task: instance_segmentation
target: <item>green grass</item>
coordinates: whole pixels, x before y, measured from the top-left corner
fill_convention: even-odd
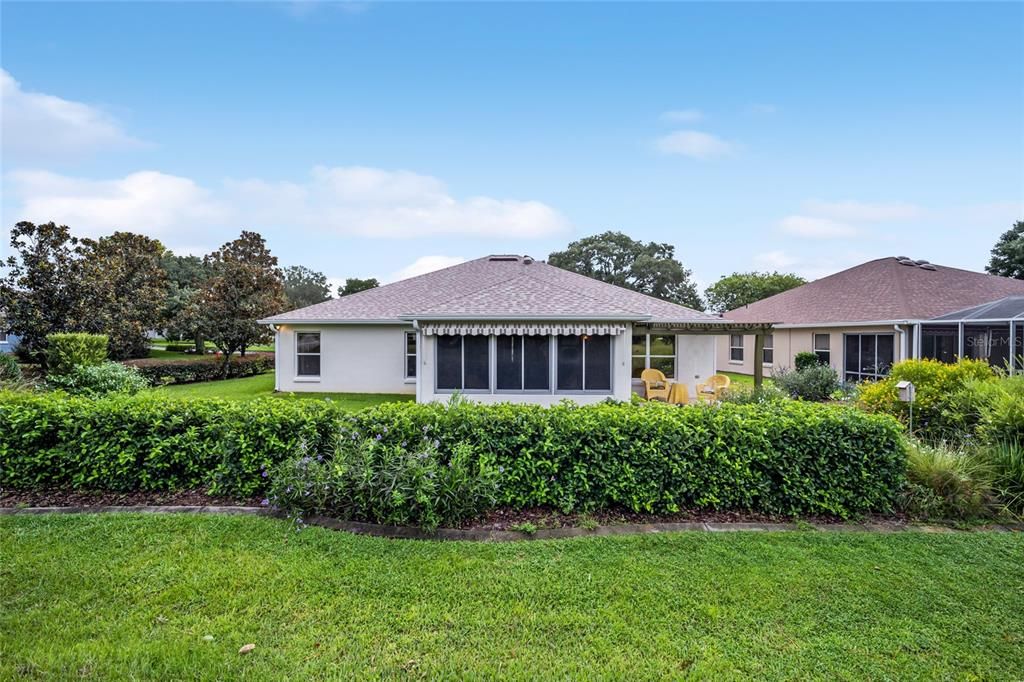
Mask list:
[[[260,352],[274,352],[274,344],[267,344],[263,345],[248,346],[246,350]],[[158,346],[164,346],[168,343],[167,340],[159,337],[154,337],[149,340],[151,345]],[[175,341],[174,343],[193,343],[190,341]],[[209,349],[213,346],[207,341],[206,347]]]
[[[496,544],[445,543],[368,538],[311,527],[297,534],[282,520],[243,517],[123,515],[0,517],[0,679],[270,679],[279,680],[397,678],[520,679],[969,679],[1012,680],[1024,677],[1024,537],[1020,534],[687,533]],[[247,642],[257,646],[248,657],[236,653]]]
[[[748,375],[732,372],[720,371],[717,373],[729,377],[732,383],[740,386],[753,388],[754,384],[754,379],[752,375]],[[764,377],[764,381],[766,384],[772,382],[770,377],[767,373]]]
[[[274,393],[274,373],[269,373],[252,377],[166,386],[153,390],[177,397],[216,397],[231,400],[250,400],[262,397],[274,397],[282,399],[330,399],[340,403],[343,407],[354,410],[387,402],[414,400],[413,395],[384,394],[330,393]]]

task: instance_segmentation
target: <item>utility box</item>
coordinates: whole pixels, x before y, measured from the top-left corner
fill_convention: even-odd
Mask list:
[[[915,386],[912,382],[904,380],[897,383],[898,399],[903,402],[912,403],[915,399],[915,393],[916,391]]]

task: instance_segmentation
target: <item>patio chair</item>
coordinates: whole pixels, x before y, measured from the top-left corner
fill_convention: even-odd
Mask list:
[[[704,400],[711,402],[720,400],[723,393],[729,387],[731,382],[728,376],[716,374],[709,377],[707,381],[697,385],[697,390],[698,398]]]
[[[645,387],[645,397],[649,400],[659,399],[667,402],[670,394],[670,386],[668,381],[664,374],[659,370],[655,369],[644,369],[640,375]]]

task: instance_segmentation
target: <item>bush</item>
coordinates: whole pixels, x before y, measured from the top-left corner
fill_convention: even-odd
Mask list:
[[[0,399],[0,486],[18,489],[57,486],[103,488],[113,490],[161,490],[210,486],[213,493],[246,497],[267,490],[265,472],[275,463],[294,457],[303,442],[309,452],[331,458],[339,436],[359,443],[370,438],[389,448],[414,451],[425,438],[436,441],[437,457],[446,465],[460,455],[478,463],[483,458],[499,470],[498,504],[521,508],[549,505],[569,512],[621,507],[638,512],[665,513],[690,508],[748,510],[783,515],[820,514],[843,516],[889,509],[904,486],[906,465],[901,432],[895,419],[838,406],[785,401],[764,405],[725,405],[682,408],[659,404],[560,405],[549,408],[527,405],[456,405],[392,403],[346,415],[329,402],[263,399],[239,404],[210,399],[173,399],[151,394],[93,399],[8,394]]]
[[[70,373],[50,375],[46,381],[50,388],[64,391],[73,395],[100,396],[112,393],[134,394],[149,387],[148,382],[137,369],[115,362],[108,361],[99,365],[77,366]]]
[[[335,443],[340,417],[338,409],[325,401],[286,401],[270,397],[250,402],[231,402],[214,399],[171,399],[151,392],[132,396],[114,395],[102,398],[68,397],[61,394],[8,393],[0,394],[0,488],[28,489],[63,487],[125,491],[180,490],[208,486],[211,493],[246,498],[263,491],[268,480],[261,474],[276,462],[296,452],[303,442],[316,451],[324,451]]]
[[[834,369],[827,365],[817,364],[803,369],[793,370],[781,369],[773,374],[773,384],[791,397],[811,401],[819,402],[827,400],[839,387],[839,379]]]
[[[788,395],[781,390],[772,383],[764,383],[760,389],[750,386],[745,386],[737,384],[731,384],[720,396],[720,401],[734,404],[762,404],[775,402],[788,399]]]
[[[478,516],[495,503],[499,472],[484,456],[475,454],[468,444],[457,445],[450,458],[443,458],[434,443],[424,438],[413,448],[384,444],[375,440],[353,441],[347,438],[341,440],[332,457],[300,455],[278,464],[271,472],[268,503],[301,521],[302,517],[314,514],[327,514],[341,519],[434,529],[441,525],[453,525]]]
[[[59,333],[47,335],[47,349],[45,353],[46,364],[48,373],[58,375],[70,373],[75,367],[99,365],[107,359],[108,336],[99,334],[73,333]]]
[[[977,434],[980,440],[988,444],[1005,443],[1016,443],[1024,446],[1024,374],[1013,376],[1002,376],[994,380],[972,380],[967,382],[958,404],[965,404],[963,411],[976,414]]]
[[[796,370],[799,371],[817,366],[822,364],[816,353],[807,351],[803,351],[796,354],[794,358],[794,365]]]
[[[914,431],[922,438],[935,442],[945,440],[958,441],[974,432],[981,417],[981,409],[976,397],[965,391],[969,383],[995,381],[996,375],[992,368],[983,360],[962,359],[953,365],[933,360],[907,360],[894,365],[888,377],[876,382],[861,384],[858,388],[858,404],[867,411],[885,413],[895,416],[905,423],[909,423],[909,404],[898,400],[896,384],[904,379],[910,381],[917,387],[914,405]]]
[[[916,516],[935,518],[975,518],[987,515],[994,505],[990,470],[983,461],[964,449],[941,444],[933,446],[913,441],[908,452],[908,488],[904,496],[903,506],[906,511]]]
[[[195,343],[177,343],[167,342],[164,349],[169,352],[184,353],[192,353],[195,349]]]
[[[222,378],[222,359],[214,356],[206,356],[186,360],[153,358],[127,361],[123,363],[138,369],[150,384],[156,386],[217,380]],[[238,378],[262,374],[272,370],[274,366],[274,354],[250,354],[245,357],[232,357],[228,367],[227,378]]]
[[[1010,510],[1019,515],[1024,515],[1024,444],[1017,442],[1000,442],[978,449],[978,457],[989,469],[993,488],[999,500]]]
[[[12,354],[6,353],[0,353],[0,382],[19,382],[22,378],[22,373],[21,368],[17,361],[16,357]]]

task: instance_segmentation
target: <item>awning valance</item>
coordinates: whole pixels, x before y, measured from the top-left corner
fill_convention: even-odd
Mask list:
[[[484,322],[455,321],[451,322],[429,322],[420,324],[420,330],[426,336],[435,335],[617,335],[625,333],[630,329],[630,325],[619,322],[582,322],[574,321],[530,322],[526,321]]]

